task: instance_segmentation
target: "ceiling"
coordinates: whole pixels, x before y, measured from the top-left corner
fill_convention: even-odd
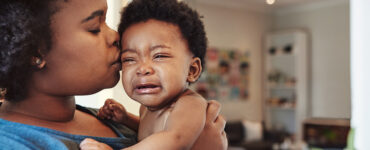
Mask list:
[[[281,8],[292,7],[306,5],[308,5],[316,3],[335,3],[339,1],[345,1],[343,0],[276,0],[274,4],[272,5],[268,5],[265,0],[187,0],[193,2],[206,4],[215,5],[226,7],[237,8],[252,10],[259,11],[269,11]]]
[[[279,7],[290,6],[294,5],[311,3],[319,1],[324,1],[322,0],[275,0],[275,3],[271,6]],[[266,2],[266,0],[228,0],[228,1],[232,2],[230,1],[234,1],[236,2],[248,4],[248,3],[253,4],[267,5]]]

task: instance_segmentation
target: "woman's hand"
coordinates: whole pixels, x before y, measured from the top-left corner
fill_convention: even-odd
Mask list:
[[[206,118],[206,123],[204,128],[202,132],[193,146],[192,150],[226,150],[228,145],[227,138],[224,130],[226,122],[224,118],[220,115],[219,114],[221,107],[221,105],[216,101],[212,100],[208,102],[208,104]]]
[[[83,150],[112,150],[112,148],[105,144],[89,138],[87,138],[83,140],[80,144],[80,149]]]

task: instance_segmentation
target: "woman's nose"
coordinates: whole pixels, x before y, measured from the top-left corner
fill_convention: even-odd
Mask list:
[[[119,45],[119,35],[116,31],[112,29],[107,26],[108,30],[107,32],[109,32],[106,35],[106,39],[107,43],[109,46],[113,46],[119,48],[120,48]]]

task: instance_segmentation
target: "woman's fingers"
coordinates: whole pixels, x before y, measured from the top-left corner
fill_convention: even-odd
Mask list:
[[[206,123],[210,123],[215,121],[216,120],[218,115],[219,115],[221,108],[221,107],[220,103],[214,100],[209,100],[211,101],[208,101],[207,111],[206,118]]]
[[[225,118],[221,115],[219,115],[214,122],[214,124],[216,128],[217,129],[221,132],[223,132],[226,124],[226,122]]]
[[[83,140],[80,144],[80,146],[86,146],[92,143],[96,142],[96,141],[90,138],[87,138]]]
[[[228,141],[227,136],[225,131],[222,131],[221,135],[222,133],[222,142],[224,147],[222,148],[225,150],[228,148]]]
[[[83,150],[112,150],[112,148],[105,144],[89,138],[87,138],[83,140],[80,144],[80,149]]]

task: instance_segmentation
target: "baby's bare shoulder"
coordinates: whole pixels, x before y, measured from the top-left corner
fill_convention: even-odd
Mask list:
[[[179,97],[176,103],[178,103],[175,105],[181,104],[179,105],[188,104],[199,104],[203,105],[203,106],[207,104],[207,101],[199,94],[189,89],[187,90],[180,96]]]
[[[182,98],[195,98],[205,100],[201,95],[197,93],[190,89],[188,89],[184,91],[179,98],[179,99]]]

